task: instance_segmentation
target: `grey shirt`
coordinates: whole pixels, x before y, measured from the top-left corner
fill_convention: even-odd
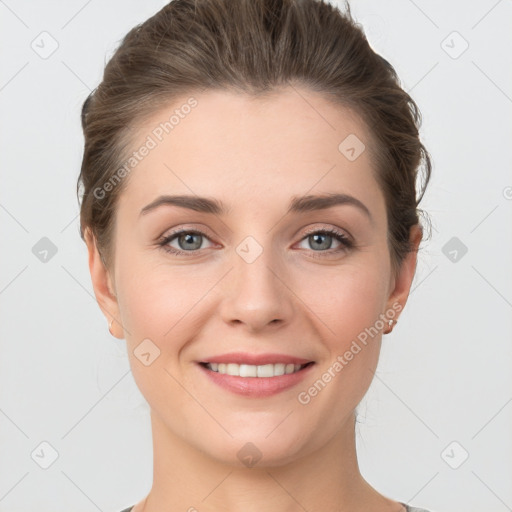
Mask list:
[[[431,512],[426,509],[413,507],[407,505],[407,504],[400,502],[398,502],[405,506],[407,512]],[[120,512],[131,512],[133,505],[132,507],[124,509],[124,510]]]

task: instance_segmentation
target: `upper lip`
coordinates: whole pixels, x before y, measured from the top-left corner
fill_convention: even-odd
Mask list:
[[[229,363],[253,365],[257,366],[260,365],[280,363],[283,364],[297,364],[302,365],[313,361],[310,360],[284,354],[273,354],[269,353],[261,354],[254,354],[238,352],[234,353],[230,353],[209,357],[200,362],[207,363]]]

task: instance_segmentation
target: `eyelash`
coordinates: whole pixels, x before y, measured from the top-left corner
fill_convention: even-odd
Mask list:
[[[318,251],[310,250],[314,253],[316,252],[321,254],[311,255],[315,258],[321,258],[354,248],[355,244],[343,233],[334,228],[324,228],[320,229],[314,229],[307,232],[305,234],[301,241],[313,235],[317,234],[330,235],[341,243],[341,247],[332,251],[330,250],[323,251],[323,250]],[[183,251],[169,246],[168,244],[176,238],[183,234],[190,234],[199,235],[208,238],[208,237],[204,232],[196,230],[191,230],[183,229],[172,233],[161,239],[158,244],[162,249],[168,253],[178,256],[190,256],[195,254],[199,249],[188,251]]]

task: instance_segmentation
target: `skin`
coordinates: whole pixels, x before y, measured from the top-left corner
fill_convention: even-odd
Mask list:
[[[96,298],[116,337],[126,339],[131,368],[137,385],[150,405],[154,454],[153,485],[148,497],[137,504],[133,512],[171,510],[270,512],[327,511],[403,512],[403,505],[378,493],[359,473],[355,445],[355,409],[369,388],[378,361],[382,333],[374,337],[306,406],[298,402],[297,394],[308,389],[350,346],[360,333],[396,304],[405,306],[416,267],[416,251],[406,256],[397,275],[392,275],[384,197],[377,183],[368,149],[351,162],[337,148],[349,134],[356,134],[369,148],[371,143],[367,130],[357,116],[307,89],[287,87],[264,99],[215,90],[193,95],[199,103],[133,170],[119,199],[115,228],[115,254],[113,268],[105,269],[92,236],[87,234],[90,271]],[[284,353],[316,361],[311,376],[295,387],[267,398],[249,398],[235,395],[211,383],[198,368],[196,361],[232,351]],[[166,205],[141,216],[139,211],[161,194],[190,194],[218,198],[230,208],[226,215],[214,215]],[[353,195],[368,207],[371,219],[361,210],[348,204],[318,211],[284,215],[291,197],[336,192]],[[182,256],[170,254],[157,244],[159,239],[179,227],[202,230],[207,236],[193,239],[201,247]],[[354,240],[356,246],[334,252],[343,245],[334,238],[316,243],[305,231],[309,228],[337,228]],[[156,113],[135,131],[134,148],[138,148],[157,125],[171,115],[178,103]],[[247,236],[253,236],[264,252],[250,265],[235,250]],[[133,353],[147,337],[160,349],[160,355],[147,367]],[[236,453],[250,440],[263,455],[253,468],[244,467]],[[411,239],[416,250],[422,237],[419,225],[411,229]],[[173,239],[171,246],[186,251],[188,241]]]

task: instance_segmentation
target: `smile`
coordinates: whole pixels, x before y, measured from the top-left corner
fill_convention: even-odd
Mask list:
[[[249,378],[263,378],[276,377],[295,373],[312,364],[312,362],[303,365],[288,363],[290,364],[278,363],[272,364],[256,365],[229,363],[203,363],[205,367],[214,372],[221,374]]]

